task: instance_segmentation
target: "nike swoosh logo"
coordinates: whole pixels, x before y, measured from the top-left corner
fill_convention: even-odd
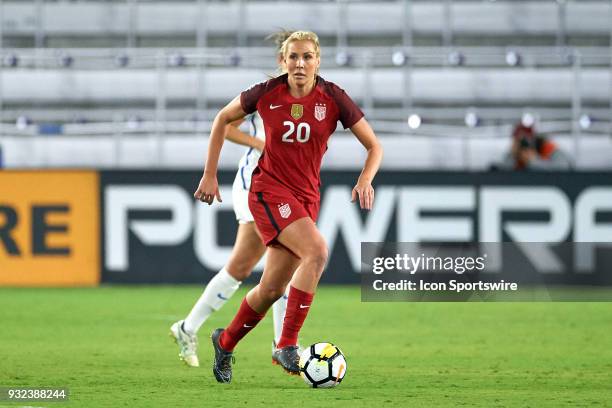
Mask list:
[[[270,104],[269,108],[271,109],[269,110],[273,110],[283,106],[284,105],[276,105]]]
[[[244,324],[243,327],[246,328],[251,328],[254,326],[250,326],[246,324]]]
[[[217,296],[219,298],[222,300],[228,301],[227,300],[229,299],[225,297],[220,293],[218,293]]]
[[[300,304],[299,306],[301,310],[302,309],[310,307],[309,305],[304,305]]]

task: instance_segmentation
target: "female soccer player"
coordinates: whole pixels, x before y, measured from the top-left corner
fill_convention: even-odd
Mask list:
[[[260,282],[246,296],[233,320],[227,328],[215,330],[211,336],[215,354],[213,372],[218,382],[231,382],[233,353],[236,344],[261,320],[268,309],[284,292],[286,285],[290,282],[289,296],[281,338],[272,357],[287,371],[296,374],[300,371],[298,365],[297,337],[311,305],[316,288],[327,261],[328,251],[323,238],[315,225],[319,208],[320,165],[329,138],[336,128],[338,121],[351,130],[367,151],[367,160],[352,192],[352,200],[358,198],[362,209],[372,209],[374,191],[371,183],[379,167],[382,156],[382,149],[374,133],[360,110],[341,88],[319,76],[320,52],[318,37],[313,32],[299,31],[293,33],[283,44],[282,53],[288,73],[254,86],[239,95],[218,113],[213,123],[204,174],[193,197],[211,205],[215,197],[220,201],[217,177],[217,165],[224,138],[223,134],[226,125],[256,110],[262,117],[267,137],[264,152],[253,174],[249,198],[249,206],[264,244],[268,247],[266,264]]]
[[[197,334],[200,328],[212,313],[220,309],[236,291],[240,285],[250,274],[265,252],[266,248],[256,232],[253,216],[248,208],[248,194],[251,183],[251,175],[256,166],[264,147],[265,131],[260,115],[256,111],[246,118],[250,123],[250,136],[237,129],[239,122],[227,126],[226,138],[235,143],[250,147],[239,161],[239,168],[233,184],[232,195],[234,211],[239,224],[235,242],[230,258],[225,266],[212,278],[186,318],[174,323],[170,329],[170,333],[179,347],[179,358],[192,367],[199,367],[199,360],[197,354]],[[287,303],[287,296],[282,296],[273,304],[273,318],[274,334],[273,347],[279,342]],[[292,34],[287,31],[281,31],[269,37],[276,43],[279,69],[284,71],[280,48],[285,40]]]

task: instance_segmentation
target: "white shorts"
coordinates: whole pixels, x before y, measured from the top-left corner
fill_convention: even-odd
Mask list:
[[[242,180],[239,173],[238,173],[234,181],[232,189],[232,193],[233,207],[237,220],[240,224],[244,224],[254,222],[254,218],[250,211],[248,204],[248,198],[249,190],[244,188]]]

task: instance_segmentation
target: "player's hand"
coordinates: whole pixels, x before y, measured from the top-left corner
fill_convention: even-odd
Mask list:
[[[359,180],[354,188],[353,187],[352,193],[351,202],[355,202],[358,198],[361,209],[371,210],[373,206],[374,198],[374,190],[370,182],[366,181]]]
[[[199,183],[198,187],[194,194],[194,198],[195,198],[210,205],[213,203],[215,196],[219,202],[223,202],[222,201],[219,190],[216,176],[211,176],[204,174],[201,179]]]

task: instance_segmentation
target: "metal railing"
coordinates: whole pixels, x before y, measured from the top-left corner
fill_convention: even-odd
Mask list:
[[[609,122],[612,115],[612,85],[605,99],[598,88],[598,102],[592,106],[584,106],[585,92],[583,85],[594,68],[598,73],[607,72],[612,79],[612,54],[609,48],[595,47],[570,48],[566,47],[456,47],[348,47],[323,50],[322,69],[324,73],[343,72],[357,74],[361,107],[377,118],[404,121],[413,113],[429,116],[432,121],[461,122],[466,114],[474,114],[487,121],[503,122],[516,115],[517,110],[542,110],[541,115],[557,117],[563,115],[574,127],[576,133],[580,132],[580,118],[586,114],[600,122]],[[52,96],[52,100],[33,97],[31,106],[24,105],[0,87],[0,122],[16,121],[16,115],[27,116],[29,111],[46,113],[47,120],[65,122],[117,122],[117,117],[123,116],[123,121],[135,116],[162,123],[168,120],[211,120],[219,101],[228,100],[234,95],[211,94],[211,90],[204,86],[204,80],[209,70],[239,69],[243,72],[255,72],[254,78],[258,78],[261,72],[274,72],[274,51],[269,48],[255,48],[157,49],[133,49],[128,51],[112,49],[22,49],[4,50],[0,55],[3,62],[0,74],[7,78],[14,72],[19,72],[22,78],[33,78],[42,72],[53,72],[59,78],[70,78],[77,73],[131,73],[153,74],[153,88],[148,93],[154,98],[144,104],[150,108],[139,107],[138,100],[146,97],[141,94],[134,96],[135,101],[127,102],[119,96],[106,101],[96,97],[95,89],[84,93],[92,98],[84,100],[69,98],[70,86],[62,88],[64,95]],[[553,72],[571,73],[571,96],[566,100],[556,100],[554,95],[550,96],[550,107],[544,102],[530,103],[526,94],[526,104],[517,108],[515,103],[492,107],[470,101],[451,103],[443,98],[425,103],[414,98],[415,74],[428,69],[440,75],[440,80],[457,72],[478,72],[529,76],[543,69]],[[177,102],[174,90],[168,88],[168,75],[183,75],[195,77],[195,91],[192,102]],[[379,79],[386,71],[401,80],[396,86],[401,87],[399,102],[376,91],[375,73]],[[78,107],[82,102],[94,108],[82,110]],[[177,117],[177,111],[183,111],[182,117]]]
[[[84,34],[111,35],[123,37],[123,46],[129,48],[137,46],[139,35],[162,31],[155,23],[164,18],[170,22],[168,33],[190,33],[197,48],[209,45],[209,36],[221,32],[233,35],[236,46],[245,46],[250,35],[264,36],[279,25],[279,15],[269,15],[279,9],[284,23],[317,30],[326,35],[335,37],[335,44],[340,47],[348,45],[348,36],[360,32],[360,25],[370,34],[387,33],[392,29],[401,39],[403,46],[412,46],[414,38],[424,32],[438,34],[443,46],[454,46],[458,36],[465,32],[488,33],[501,31],[507,35],[517,34],[538,36],[544,34],[553,37],[555,46],[566,46],[571,33],[593,33],[606,35],[605,13],[612,13],[609,0],[488,1],[463,1],[444,0],[430,1],[408,0],[382,1],[336,0],[307,2],[310,10],[320,18],[312,18],[305,8],[298,13],[286,13],[293,9],[305,6],[304,2],[286,0],[280,2],[244,0],[212,1],[208,0],[160,1],[131,0],[113,1],[84,1],[60,2],[40,0],[22,1],[0,1],[0,14],[8,20],[8,13],[17,13],[21,19],[6,21],[11,23],[0,29],[0,48],[3,35],[31,36],[35,48],[45,47],[48,37],[58,34]],[[371,11],[382,20],[367,25]],[[78,7],[78,11],[71,15],[67,11]],[[217,21],[230,16],[230,21]]]

